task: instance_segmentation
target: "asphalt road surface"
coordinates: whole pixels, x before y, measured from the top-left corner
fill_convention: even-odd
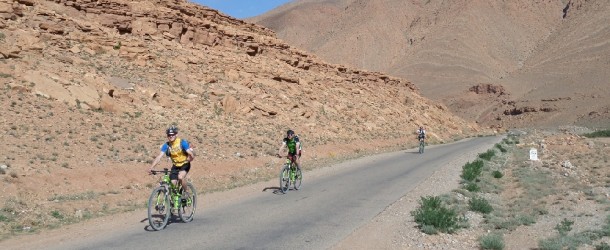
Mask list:
[[[114,233],[101,237],[79,241],[79,236],[74,234],[74,239],[55,246],[46,246],[47,249],[138,249],[327,249],[339,242],[355,230],[369,221],[391,204],[399,199],[432,174],[436,169],[484,144],[488,144],[490,148],[499,141],[499,137],[479,137],[449,144],[427,147],[425,154],[418,154],[416,149],[382,154],[349,161],[333,166],[326,170],[316,170],[305,172],[301,189],[297,191],[291,190],[284,194],[278,191],[278,180],[258,184],[257,191],[248,196],[218,205],[210,205],[203,194],[199,196],[198,210],[193,221],[189,223],[181,223],[178,218],[170,219],[170,223],[163,231],[153,231],[149,227],[144,214],[137,218],[139,223],[138,227],[117,228]]]

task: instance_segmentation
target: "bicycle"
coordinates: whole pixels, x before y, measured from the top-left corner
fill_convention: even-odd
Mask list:
[[[421,154],[425,153],[424,152],[425,143],[424,138],[419,138],[419,153]]]
[[[295,190],[298,190],[300,188],[302,181],[302,171],[296,167],[296,164],[289,158],[287,158],[280,172],[280,191],[285,194],[289,190],[291,183],[292,183]]]
[[[148,203],[148,218],[150,226],[157,231],[165,228],[171,215],[176,215],[175,211],[177,211],[179,217],[184,223],[192,221],[196,208],[197,195],[194,185],[188,181],[187,187],[188,197],[183,196],[184,190],[180,193],[181,188],[180,181],[175,185],[171,182],[169,174],[171,172],[166,168],[163,170],[152,170],[151,172],[154,176],[158,173],[163,173],[158,187],[152,190]]]

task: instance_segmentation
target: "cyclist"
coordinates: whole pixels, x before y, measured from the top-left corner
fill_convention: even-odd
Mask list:
[[[191,163],[195,156],[193,150],[186,139],[177,138],[178,128],[174,126],[172,126],[166,130],[167,142],[162,145],[160,153],[154,160],[148,171],[150,174],[154,168],[160,161],[163,156],[171,158],[173,164],[171,169],[170,178],[173,184],[176,185],[178,179],[183,187],[187,187],[186,176],[190,169]]]
[[[288,130],[287,133],[287,137],[283,139],[283,141],[281,147],[279,148],[277,156],[282,158],[282,154],[285,148],[289,149],[288,150],[287,157],[296,164],[298,170],[299,169],[300,171],[300,162],[301,152],[302,150],[298,135],[295,135],[294,131],[292,130]]]
[[[426,132],[424,128],[422,127],[424,126],[420,126],[418,130],[417,129],[418,141],[422,141],[425,140],[426,136]]]

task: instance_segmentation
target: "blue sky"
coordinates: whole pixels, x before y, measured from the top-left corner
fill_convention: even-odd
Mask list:
[[[256,16],[264,13],[287,2],[291,2],[293,0],[191,0],[192,2],[212,8],[220,11],[224,13],[233,17],[241,19]]]

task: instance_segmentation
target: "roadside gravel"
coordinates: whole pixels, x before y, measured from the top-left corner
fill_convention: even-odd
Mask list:
[[[462,168],[467,162],[475,160],[479,154],[484,152],[493,147],[494,144],[501,141],[503,137],[498,137],[497,141],[491,144],[483,144],[464,155],[448,163],[442,167],[408,194],[389,206],[382,212],[366,225],[358,229],[333,248],[339,250],[346,249],[478,249],[478,241],[476,236],[482,233],[476,226],[461,230],[455,234],[426,235],[419,230],[410,213],[418,207],[421,196],[435,196],[447,193],[459,187],[460,176]],[[471,225],[477,225],[482,219],[481,215],[474,213],[470,213],[466,215]]]

